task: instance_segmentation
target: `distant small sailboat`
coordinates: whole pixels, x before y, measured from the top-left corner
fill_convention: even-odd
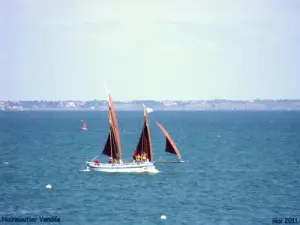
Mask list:
[[[87,124],[85,120],[83,123],[82,130],[87,131]]]

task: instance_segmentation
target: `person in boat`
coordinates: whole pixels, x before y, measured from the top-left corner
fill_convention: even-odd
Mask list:
[[[109,165],[110,164],[113,162],[113,158],[111,156],[108,161]]]
[[[146,161],[146,153],[144,151],[142,154],[142,158],[141,156],[142,160],[142,161]]]
[[[99,160],[94,160],[94,164],[96,165],[100,165],[100,164]]]
[[[136,157],[136,161],[139,162],[141,159],[141,157],[139,153]]]
[[[134,152],[133,157],[133,161],[134,163],[138,161],[138,156],[137,152]]]
[[[113,159],[112,162],[115,163],[118,161],[115,159]]]
[[[143,157],[143,161],[147,161],[148,157],[147,159],[147,154],[148,153],[144,152]]]
[[[137,161],[136,160],[136,155],[137,157],[136,153],[135,151],[132,157],[133,157],[133,162]]]

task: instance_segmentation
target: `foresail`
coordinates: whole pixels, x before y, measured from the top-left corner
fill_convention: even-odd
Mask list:
[[[156,121],[156,122],[158,126],[164,134],[166,138],[166,142],[165,151],[170,153],[173,154],[177,155],[178,159],[181,160],[181,156],[179,151],[176,145],[166,130],[160,123]]]
[[[110,127],[110,131],[108,135],[106,143],[102,153],[115,159],[119,158],[118,153],[118,151],[116,143],[116,138],[114,134],[113,129],[114,128]]]
[[[146,153],[149,160],[150,161],[152,161],[152,144],[150,132],[148,118],[146,110],[144,113],[144,123],[141,135],[135,151],[133,155],[134,160],[137,155],[142,155],[142,153]]]

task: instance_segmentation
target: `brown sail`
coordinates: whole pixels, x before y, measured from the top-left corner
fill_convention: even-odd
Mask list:
[[[114,107],[110,94],[108,94],[109,100],[109,116],[110,128],[110,132],[107,139],[104,149],[102,153],[109,156],[113,157],[113,158],[118,160],[122,159],[122,154],[120,140],[120,136],[119,132],[118,123]]]
[[[116,138],[113,131],[113,129],[110,125],[110,131],[108,136],[107,139],[105,146],[102,153],[115,159],[117,159],[119,158],[118,153],[116,142]]]
[[[146,153],[147,157],[150,160],[148,161],[152,161],[153,154],[152,153],[152,144],[149,125],[148,119],[148,115],[146,109],[144,111],[144,123],[141,135],[135,151],[133,155],[133,159],[136,160],[136,156],[138,155],[142,155],[142,153]]]
[[[165,151],[170,153],[173,154],[177,155],[178,159],[181,160],[181,156],[179,151],[176,145],[166,130],[160,123],[156,122],[159,127],[164,134],[166,138],[166,144]]]
[[[111,112],[111,116],[112,124],[114,128],[115,134],[117,139],[117,143],[120,156],[121,158],[122,154],[120,140],[120,134],[118,124],[118,122],[114,106],[113,104],[111,95],[109,93],[109,111]]]

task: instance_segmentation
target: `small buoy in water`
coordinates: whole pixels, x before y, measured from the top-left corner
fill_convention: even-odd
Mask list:
[[[51,189],[52,187],[52,185],[51,184],[47,184],[46,187],[46,188]]]
[[[162,216],[160,217],[163,221],[164,220],[168,218],[164,215],[160,215]]]

